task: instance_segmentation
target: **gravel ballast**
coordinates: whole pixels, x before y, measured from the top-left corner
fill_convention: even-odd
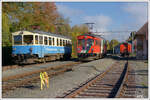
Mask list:
[[[21,67],[23,68],[11,69],[7,70],[2,72],[2,77],[6,77],[15,75],[29,72],[38,70],[49,67],[57,66],[63,64],[65,64],[73,62],[74,61],[54,61],[56,62],[51,62],[44,64],[37,65],[39,64],[31,65],[28,66],[28,65]]]
[[[54,98],[58,96],[62,96],[62,94],[68,90],[72,90],[71,89],[76,87],[80,84],[84,82],[88,79],[95,76],[96,75],[103,72],[115,62],[115,60],[107,58],[102,59],[96,60],[89,62],[88,62],[74,66],[73,69],[73,71],[66,72],[57,76],[50,78],[50,83],[49,88],[43,88],[45,89],[41,91],[40,88],[40,81],[36,82],[38,83],[33,83],[25,87],[19,88],[15,88],[17,89],[8,92],[2,95],[4,99],[5,98],[39,98]]]
[[[104,58],[102,59],[96,60],[89,62],[87,62],[80,64],[74,66],[72,71],[69,71],[59,75],[52,77],[50,77],[50,83],[49,88],[43,88],[45,89],[41,91],[40,88],[40,80],[35,83],[30,84],[26,86],[19,88],[15,88],[17,89],[8,92],[2,95],[3,98],[54,98],[60,96],[62,96],[64,92],[68,92],[67,91],[77,87],[80,84],[84,82],[88,79],[93,77],[98,74],[103,72],[118,60],[110,58]],[[135,73],[136,77],[136,92],[137,98],[148,98],[148,63],[145,61],[133,60],[129,60],[130,66],[134,68]]]
[[[134,60],[136,61],[132,60],[134,61],[128,61],[130,62],[130,66],[134,68],[135,73],[136,87],[136,94],[137,98],[148,98],[148,62],[143,60]]]

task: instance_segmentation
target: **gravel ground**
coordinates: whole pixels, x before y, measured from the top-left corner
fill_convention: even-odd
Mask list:
[[[36,65],[31,66],[30,64],[31,67],[24,67],[16,69],[6,70],[7,71],[2,71],[2,77],[6,77],[18,74],[29,72],[37,70],[44,68],[56,66],[61,64],[65,64],[70,62],[70,63],[73,61],[56,61],[54,62],[50,62],[45,64],[39,65],[38,64]]]
[[[137,98],[148,98],[148,65],[147,61],[141,60],[142,61],[139,60],[135,61],[137,60],[133,61],[130,61],[131,67],[134,67],[136,78],[135,76],[136,80],[136,88],[137,86],[136,91]]]
[[[66,91],[78,86],[80,84],[87,80],[87,79],[92,77],[99,73],[101,73],[103,72],[115,62],[115,60],[109,58],[105,58],[103,59],[96,60],[94,61],[88,62],[78,65],[77,65],[73,67],[73,71],[67,72],[66,72],[63,74],[50,78],[50,88],[43,88],[45,89],[41,91],[40,88],[40,81],[36,82],[38,83],[33,83],[25,87],[15,89],[15,90],[7,92],[8,93],[2,94],[3,99],[4,98],[38,98],[54,98],[58,96],[60,96]]]
[[[116,59],[106,58],[102,59],[84,63],[73,67],[73,71],[63,73],[63,74],[50,78],[50,88],[43,88],[45,89],[41,91],[40,88],[40,81],[31,84],[25,87],[19,88],[15,88],[17,89],[8,92],[2,95],[3,98],[54,98],[58,96],[62,96],[64,92],[65,92],[72,89],[73,88],[77,87],[80,83],[82,83],[87,80],[87,79],[92,77],[99,73],[101,73],[103,72],[114,63],[116,62]],[[145,63],[145,61],[133,60],[131,61],[129,61],[132,68],[133,66],[135,70],[137,89],[136,88],[137,98],[148,98],[148,63]]]

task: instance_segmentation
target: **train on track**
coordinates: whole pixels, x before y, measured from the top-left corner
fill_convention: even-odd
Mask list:
[[[132,53],[132,45],[129,43],[121,43],[120,46],[120,55],[124,57],[125,56],[129,56],[130,53]]]
[[[106,40],[99,35],[97,35],[90,33],[88,33],[83,35],[77,36],[77,55],[80,61],[81,60],[92,60],[101,58],[105,56],[107,52],[107,47]]]
[[[71,45],[72,43],[71,39],[68,37],[62,35],[54,34],[47,32],[40,31],[34,30],[36,31],[19,31],[12,33],[12,53],[13,61],[18,64],[19,63],[29,63],[42,62],[54,60],[64,58],[64,59],[68,58],[67,59],[71,57],[72,49]]]

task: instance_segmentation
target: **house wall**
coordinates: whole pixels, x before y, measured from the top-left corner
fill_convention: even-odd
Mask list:
[[[141,36],[140,36],[136,38],[137,44],[136,43],[137,47],[136,50],[137,48],[136,53],[136,58],[139,59],[147,59],[148,57],[148,42],[145,37]]]
[[[148,59],[148,22],[146,23],[136,32],[135,37],[135,41],[136,45],[135,43],[136,47],[136,58],[139,59]]]

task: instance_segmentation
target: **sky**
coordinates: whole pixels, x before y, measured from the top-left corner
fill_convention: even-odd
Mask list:
[[[126,31],[138,31],[148,20],[148,3],[146,2],[56,2],[56,6],[59,13],[65,18],[69,18],[70,20],[70,24],[73,28],[74,25],[80,25],[86,23],[95,23],[94,26],[93,30],[95,33],[95,31],[99,32],[96,34],[99,34],[106,39],[110,41],[112,39],[116,39],[121,42],[124,42],[129,36],[130,34],[131,33]],[[119,32],[119,31],[123,31],[124,32]]]

